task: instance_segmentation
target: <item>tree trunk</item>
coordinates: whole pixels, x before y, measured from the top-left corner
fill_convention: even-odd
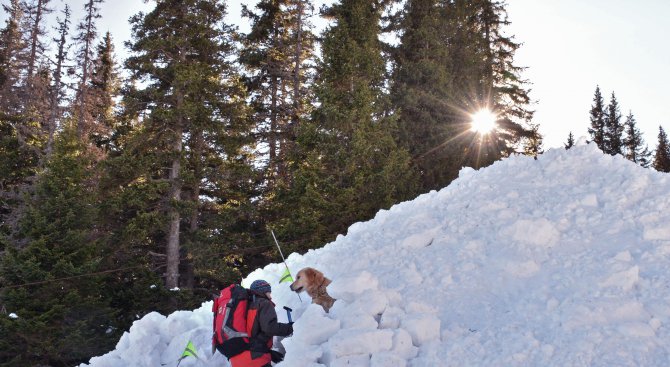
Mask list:
[[[183,130],[184,126],[183,110],[184,94],[181,85],[175,85],[175,91],[176,103],[175,107],[177,114],[173,147],[173,157],[169,179],[171,190],[170,198],[169,221],[169,230],[166,256],[167,254],[166,285],[168,289],[178,288],[179,284],[180,244],[180,214],[177,206],[181,197],[181,185],[180,178]],[[183,62],[183,52],[180,50],[177,62]]]
[[[42,20],[43,0],[38,0],[33,26],[31,30],[31,47],[29,59],[28,72],[28,80],[30,81],[34,73],[35,66],[36,62],[38,42],[40,30],[40,23]]]

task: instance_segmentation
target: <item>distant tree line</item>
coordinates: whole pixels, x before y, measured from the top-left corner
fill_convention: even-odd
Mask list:
[[[533,124],[526,84],[513,60],[519,45],[503,31],[508,23],[503,0],[341,0],[317,13],[308,0],[259,0],[254,7],[243,7],[242,16],[251,26],[249,33],[240,33],[224,21],[226,2],[211,0],[158,0],[154,11],[136,14],[130,21],[133,37],[126,45],[131,55],[120,64],[115,60],[112,34],[99,35],[96,26],[103,0],[84,0],[84,17],[73,26],[68,4],[58,14],[56,30],[48,30],[45,21],[56,5],[50,0],[3,0],[7,19],[0,33],[0,366],[72,366],[110,350],[133,321],[151,311],[168,312],[197,306],[221,285],[236,281],[256,267],[280,260],[268,232],[272,228],[287,253],[321,247],[357,221],[368,220],[379,210],[449,184],[462,166],[482,167],[515,153],[536,155],[541,152],[541,137]],[[497,114],[497,128],[485,135],[470,131],[470,114],[485,108]],[[314,34],[315,16],[330,22],[323,34]],[[379,40],[395,37],[399,42],[389,44]]]
[[[596,144],[603,152],[612,155],[622,155],[627,159],[644,167],[651,167],[661,172],[670,172],[670,149],[667,136],[662,126],[659,126],[658,142],[654,154],[650,151],[642,136],[641,132],[637,126],[637,122],[631,110],[623,121],[619,103],[613,91],[609,102],[606,106],[598,85],[594,94],[593,103],[589,112],[590,122],[588,130],[592,142]],[[573,134],[570,132],[565,148],[570,149],[575,143]]]

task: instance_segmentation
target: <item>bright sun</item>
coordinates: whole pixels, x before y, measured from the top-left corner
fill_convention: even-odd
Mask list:
[[[493,130],[496,126],[496,122],[497,116],[492,112],[487,109],[482,109],[471,116],[471,130],[480,134],[486,134]]]

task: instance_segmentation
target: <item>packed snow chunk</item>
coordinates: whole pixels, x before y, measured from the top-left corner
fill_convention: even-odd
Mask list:
[[[408,360],[414,358],[418,353],[418,348],[413,345],[412,338],[410,334],[406,330],[402,329],[394,329],[393,342],[391,352],[398,356]]]
[[[370,360],[370,367],[406,367],[407,361],[400,357],[389,352],[381,352],[373,354]]]
[[[639,280],[639,266],[634,266],[626,271],[615,273],[610,276],[604,281],[599,284],[602,288],[609,287],[620,287],[622,290],[627,291],[631,290]]]
[[[421,233],[411,235],[405,238],[401,243],[401,247],[408,249],[418,249],[426,247],[432,244],[436,236],[440,231],[442,227],[438,227]]]
[[[534,261],[531,260],[526,262],[520,263],[508,263],[506,267],[506,272],[512,275],[522,278],[526,278],[530,277],[536,273],[540,270],[540,266]]]
[[[656,334],[653,328],[647,323],[635,322],[629,323],[624,323],[618,326],[619,332],[627,336],[635,338],[646,337],[654,337]]]
[[[328,287],[328,293],[334,298],[339,300],[339,298],[348,302],[352,302],[365,292],[368,291],[377,289],[380,281],[370,273],[366,271],[363,271],[357,275],[346,277],[340,277],[332,281],[332,282]]]
[[[323,355],[323,350],[320,345],[315,346],[313,345],[304,345],[292,338],[287,338],[282,340],[282,343],[286,350],[285,356],[283,361],[275,366],[278,367],[325,367],[324,365],[317,362]]]
[[[399,327],[401,319],[405,316],[405,312],[401,309],[397,307],[388,307],[383,313],[380,318],[379,327],[383,329],[394,329]]]
[[[368,315],[356,314],[350,315],[352,316],[345,317],[341,319],[341,327],[344,329],[375,329],[379,328],[379,324],[373,316]]]
[[[598,200],[597,195],[593,194],[590,194],[583,196],[580,203],[584,206],[593,207],[597,207],[598,205]]]
[[[328,342],[333,357],[337,359],[344,356],[357,355],[390,350],[392,346],[393,332],[390,330],[351,330],[343,329],[333,336]]]
[[[408,331],[412,339],[413,345],[417,346],[417,347],[422,345],[426,342],[433,340],[440,340],[440,320],[435,316],[431,314],[410,314],[401,321],[401,327]]]
[[[338,308],[333,314],[334,315],[341,319],[353,314],[368,315],[377,317],[377,316],[382,314],[389,305],[389,302],[384,292],[376,290],[372,290],[362,295],[358,299],[343,307]]]
[[[501,234],[504,236],[508,236],[519,243],[527,245],[542,247],[550,247],[556,244],[560,239],[560,231],[553,225],[555,224],[544,218],[531,220],[529,219],[523,219],[517,221],[509,227],[502,229]]]
[[[363,354],[365,355],[346,356],[335,360],[330,363],[330,367],[370,367],[370,354]]]
[[[294,335],[289,339],[294,339],[301,343],[309,345],[315,345],[324,343],[333,335],[339,331],[341,326],[341,321],[327,317],[322,307],[316,304],[310,304],[298,320],[294,324]]]
[[[614,261],[615,260],[623,262],[629,262],[632,260],[632,256],[630,252],[628,251],[624,251],[617,253],[618,254],[614,257]]]
[[[666,223],[661,224],[657,224],[657,226],[644,226],[643,239],[646,240],[652,241],[655,240],[670,240],[670,226]]]

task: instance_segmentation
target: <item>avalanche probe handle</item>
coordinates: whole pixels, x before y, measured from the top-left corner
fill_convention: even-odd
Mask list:
[[[292,322],[291,312],[293,311],[292,309],[286,306],[282,307],[286,310],[289,323]]]

